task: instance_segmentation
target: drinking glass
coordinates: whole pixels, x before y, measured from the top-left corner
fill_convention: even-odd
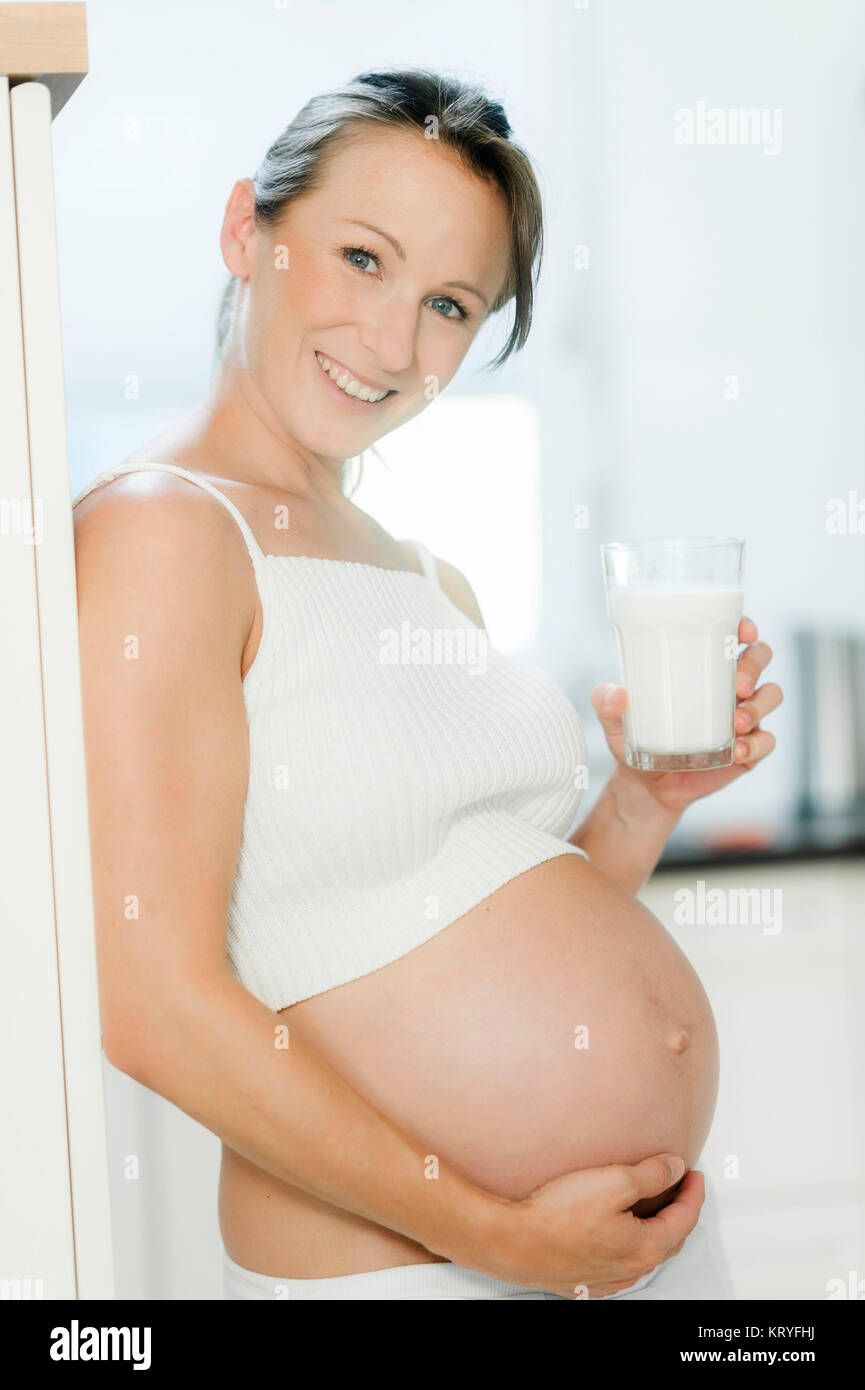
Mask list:
[[[621,682],[627,692],[624,725],[626,763],[644,771],[698,770],[731,765],[734,760],[735,677],[739,652],[738,629],[744,605],[744,540],[732,538],[679,538],[609,542],[601,546],[608,615],[616,636]]]

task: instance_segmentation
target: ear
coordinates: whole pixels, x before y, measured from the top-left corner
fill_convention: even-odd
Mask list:
[[[254,208],[255,202],[254,185],[249,177],[235,182],[227,202],[220,237],[220,246],[226,267],[231,273],[241,279],[248,278],[255,264],[255,242],[257,230],[254,223]]]

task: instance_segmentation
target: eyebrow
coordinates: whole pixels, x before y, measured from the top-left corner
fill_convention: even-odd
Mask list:
[[[392,245],[398,257],[402,260],[406,261],[406,254],[404,248],[398,240],[382,229],[374,225],[358,219],[343,219],[348,223],[365,228],[381,236]],[[475,286],[463,281],[452,280],[444,283],[445,287],[461,288],[475,294],[489,309],[489,303],[486,297]]]

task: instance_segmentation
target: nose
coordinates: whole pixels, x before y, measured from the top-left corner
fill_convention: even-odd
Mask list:
[[[381,304],[364,316],[359,335],[360,341],[369,354],[369,361],[376,363],[381,374],[393,378],[406,371],[412,364],[415,357],[419,315],[416,305],[394,299]]]

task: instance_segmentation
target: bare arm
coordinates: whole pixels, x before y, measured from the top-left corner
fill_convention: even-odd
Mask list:
[[[569,842],[585,850],[591,862],[627,891],[636,894],[650,877],[671,834],[680,820],[681,813],[664,810],[652,796],[622,776],[621,769],[617,763],[588,814],[572,834]]]
[[[624,1285],[668,1255],[696,1222],[700,1198],[686,1182],[680,1198],[652,1221],[639,1221],[626,1206],[669,1187],[670,1174],[661,1159],[568,1175],[517,1204],[486,1193],[440,1162],[437,1181],[424,1178],[424,1150],[359,1095],[293,1027],[284,1048],[285,1020],[252,996],[229,971],[225,947],[227,911],[240,842],[248,769],[247,727],[239,665],[255,609],[249,560],[235,525],[224,509],[187,481],[162,476],[143,489],[120,479],[75,516],[79,617],[100,1006],[105,1050],[110,1061],[177,1105],[249,1160],[287,1183],[418,1241],[433,1252],[497,1277],[562,1291],[581,1281],[602,1292]]]

